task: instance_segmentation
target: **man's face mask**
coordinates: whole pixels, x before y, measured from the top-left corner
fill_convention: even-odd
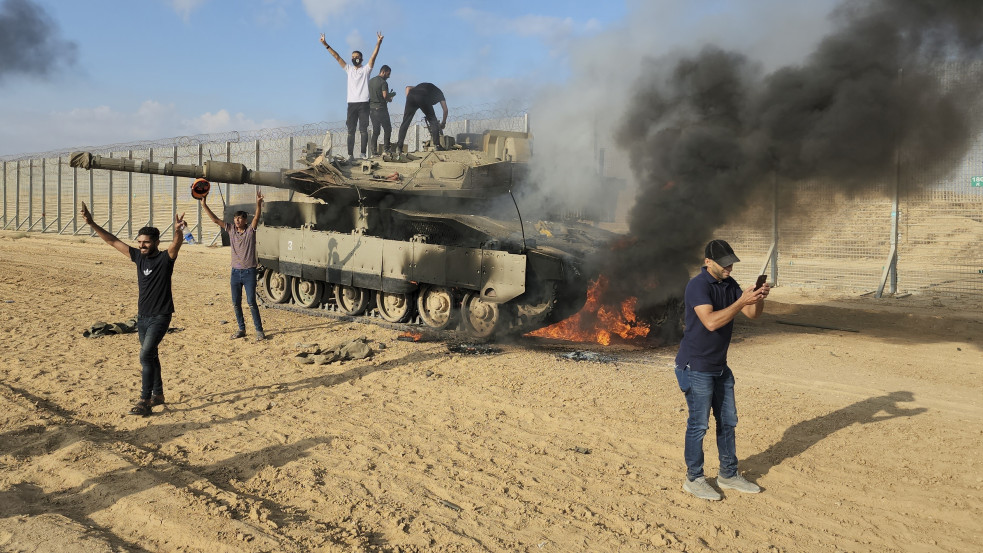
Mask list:
[[[361,62],[362,61],[360,57],[352,57],[352,64],[357,67],[360,66]]]

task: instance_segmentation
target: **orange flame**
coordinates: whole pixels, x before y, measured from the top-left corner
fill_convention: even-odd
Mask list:
[[[423,341],[424,335],[421,333],[408,331],[402,333],[397,336],[397,340],[403,341],[414,342],[418,342]]]
[[[650,331],[650,325],[639,320],[634,310],[638,301],[636,297],[629,297],[618,306],[601,305],[600,299],[607,288],[610,281],[603,275],[592,283],[587,293],[587,299],[583,308],[576,314],[556,324],[531,332],[529,336],[541,337],[583,342],[595,342],[609,346],[614,335],[627,340],[647,336]]]

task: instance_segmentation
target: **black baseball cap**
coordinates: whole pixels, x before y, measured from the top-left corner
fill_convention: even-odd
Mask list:
[[[724,240],[715,239],[710,241],[706,246],[705,251],[705,258],[711,259],[719,265],[725,267],[740,261],[734,252],[733,248]]]

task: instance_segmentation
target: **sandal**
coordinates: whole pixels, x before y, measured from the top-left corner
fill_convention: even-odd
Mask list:
[[[140,400],[130,409],[130,414],[144,416],[149,416],[152,412],[150,402],[150,400]]]

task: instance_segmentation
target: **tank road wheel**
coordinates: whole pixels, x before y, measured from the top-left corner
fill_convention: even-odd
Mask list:
[[[457,319],[457,312],[452,291],[448,288],[436,286],[423,286],[420,291],[417,300],[417,306],[421,319],[428,327],[439,330],[446,330],[455,324]]]
[[[335,297],[336,303],[340,311],[346,315],[355,316],[362,315],[368,306],[370,297],[369,293],[365,289],[344,285],[335,285]]]
[[[477,293],[469,292],[464,297],[461,308],[465,331],[472,336],[480,338],[488,338],[498,333],[506,331],[509,327],[512,321],[510,305],[506,304],[497,304],[483,301]]]
[[[375,297],[376,307],[380,316],[385,320],[392,323],[403,323],[409,320],[412,314],[414,301],[411,294],[407,293],[389,293],[377,291]]]
[[[262,290],[273,303],[282,304],[288,302],[291,296],[291,283],[292,277],[278,272],[266,271]]]
[[[321,303],[323,295],[324,286],[322,282],[306,280],[295,278],[293,280],[292,293],[295,300],[300,306],[307,308],[313,308],[318,307]]]

